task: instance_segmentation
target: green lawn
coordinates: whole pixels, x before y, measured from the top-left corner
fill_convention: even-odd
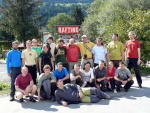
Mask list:
[[[10,84],[6,83],[0,82],[0,95],[9,94],[10,90]]]
[[[150,67],[140,67],[140,72],[142,76],[145,76],[150,75]]]

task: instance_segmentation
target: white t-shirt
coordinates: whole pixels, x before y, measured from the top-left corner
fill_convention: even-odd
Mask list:
[[[94,79],[93,69],[91,67],[89,71],[90,72],[86,72],[83,70],[80,71],[84,74],[85,78],[85,82],[86,80],[87,82],[91,80],[89,79]]]
[[[51,50],[49,51],[51,52],[53,61],[55,61],[54,52],[56,45],[55,43],[51,43],[50,46]]]
[[[107,49],[103,46],[99,46],[95,45],[92,49],[92,53],[94,54],[94,63],[98,64],[100,60],[104,60],[106,63],[106,57],[105,57],[107,53]]]

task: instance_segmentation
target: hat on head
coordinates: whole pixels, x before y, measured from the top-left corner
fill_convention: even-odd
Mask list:
[[[82,35],[82,38],[87,37],[86,35]]]

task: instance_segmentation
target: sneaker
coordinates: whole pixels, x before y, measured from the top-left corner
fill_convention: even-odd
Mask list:
[[[18,100],[20,101],[18,102],[23,102],[23,98],[22,98]]]
[[[56,100],[54,95],[51,99],[52,102],[56,101]]]
[[[128,92],[128,89],[125,89],[125,92]]]
[[[139,88],[142,88],[142,86],[143,85],[139,84]]]
[[[14,97],[12,96],[11,95],[9,100],[11,101],[14,101]]]
[[[121,92],[121,90],[119,89],[115,90],[118,92]]]
[[[117,93],[116,89],[114,89],[114,93]]]
[[[29,101],[33,102],[37,102],[36,101],[32,96],[31,98],[30,96]]]

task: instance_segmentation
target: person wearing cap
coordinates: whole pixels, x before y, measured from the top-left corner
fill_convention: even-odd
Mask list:
[[[41,49],[42,48],[38,47],[38,42],[36,38],[35,38],[33,39],[32,40],[32,45],[31,49],[36,51],[37,55],[36,66],[37,64],[37,71],[39,71],[39,57],[41,53]]]
[[[108,44],[107,48],[108,56],[109,60],[113,62],[114,63],[114,67],[118,68],[119,66],[119,62],[124,61],[124,47],[122,43],[118,41],[118,34],[114,33],[112,37],[112,41]]]
[[[90,62],[92,67],[93,67],[93,63],[92,52],[92,48],[93,48],[95,44],[89,41],[87,36],[86,35],[82,35],[82,42],[80,42],[76,43],[80,50],[81,56],[82,57],[81,64],[81,68],[83,69],[84,68],[84,64],[88,61]]]
[[[54,51],[55,57],[55,59],[56,63],[61,62],[63,65],[67,70],[68,72],[69,69],[67,59],[66,57],[67,53],[66,47],[64,45],[64,41],[61,37],[59,40],[58,38],[58,45],[55,49]]]
[[[74,65],[77,64],[79,59],[78,58],[79,54],[78,56],[79,52],[79,48],[75,43],[74,37],[73,39],[72,37],[69,41],[69,44],[67,44],[67,59],[69,67],[69,74],[73,68]]]
[[[55,65],[55,58],[54,51],[56,47],[56,45],[57,44],[53,43],[53,37],[51,36],[49,37],[48,37],[47,41],[47,45],[48,43],[50,47],[50,51],[52,55],[53,63]],[[54,67],[55,70],[55,66]]]

